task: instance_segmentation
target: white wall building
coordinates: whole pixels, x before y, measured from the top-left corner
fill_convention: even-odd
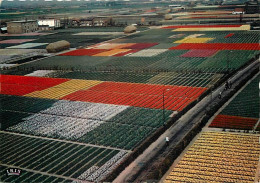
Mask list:
[[[41,26],[48,26],[53,29],[56,28],[60,27],[61,25],[60,24],[60,20],[56,19],[40,19],[42,20],[38,20],[38,25]]]

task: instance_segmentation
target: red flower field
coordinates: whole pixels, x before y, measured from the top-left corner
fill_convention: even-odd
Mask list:
[[[91,56],[105,51],[109,51],[105,49],[76,49],[78,50],[74,50],[66,53],[60,54],[60,56]]]
[[[34,77],[23,76],[9,75],[0,75],[1,88],[0,93],[0,94],[15,95],[24,95],[32,92],[41,90],[60,84],[69,80],[67,79],[52,78]]]
[[[256,123],[257,123],[258,119],[252,118],[241,117],[237,116],[223,115],[217,115],[217,116],[210,125],[210,127],[223,128],[235,129],[239,129],[252,130]]]
[[[184,86],[169,86],[157,85],[145,84],[110,82],[104,82],[86,90],[81,90],[66,96],[62,99],[68,100],[101,103],[113,104],[122,105],[128,105],[133,106],[159,109],[163,109],[163,91],[165,91],[164,95],[165,103],[165,109],[171,110],[175,110],[180,111],[190,103],[198,98],[207,88],[190,87]]]

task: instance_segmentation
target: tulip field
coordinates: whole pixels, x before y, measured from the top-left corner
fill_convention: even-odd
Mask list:
[[[1,128],[8,131],[43,137],[54,138],[87,143],[115,147],[130,150],[135,147],[151,133],[157,128],[163,124],[162,110],[141,108],[119,105],[113,105],[97,103],[79,102],[73,101],[45,99],[2,95],[1,98],[1,102],[3,106],[2,111],[3,120]],[[165,110],[166,118],[167,120],[172,111]]]
[[[55,180],[55,182],[71,182],[75,180],[97,181],[101,179],[126,156],[127,152],[122,150],[118,150],[102,148],[69,142],[57,141],[54,139],[44,139],[11,134],[0,132],[1,140],[5,140],[1,144],[1,164],[5,166],[16,167],[21,167],[27,171],[21,175],[29,182],[35,182],[36,180],[42,182],[50,182]],[[0,180],[6,182],[19,180],[20,177],[12,177],[3,176]],[[45,174],[36,174],[33,172],[45,172]]]
[[[177,111],[181,111],[190,103],[197,99],[201,94],[207,90],[207,88],[200,87],[178,86],[173,86],[150,84],[111,82],[105,82],[93,80],[73,80],[52,78],[42,78],[27,76],[20,76],[2,75],[2,89],[0,92],[2,94],[23,96],[32,97],[52,99],[60,99],[74,101],[90,102],[130,106],[150,108],[153,109],[163,109],[163,100],[162,95],[164,95],[165,101],[165,109]],[[33,84],[39,80],[44,81],[43,83]],[[20,88],[20,90],[15,90],[16,86]],[[14,84],[15,80],[17,80],[17,84]],[[48,79],[50,79],[50,83],[48,83]]]
[[[97,182],[102,180],[127,158],[133,159],[131,152],[139,152],[141,144],[146,141],[160,128],[175,115],[186,111],[189,105],[200,100],[202,95],[221,80],[228,72],[237,70],[254,58],[260,53],[259,38],[259,33],[252,31],[248,31],[248,25],[178,25],[157,27],[118,38],[110,40],[111,36],[90,41],[85,39],[87,35],[95,34],[95,29],[90,28],[90,32],[84,33],[82,28],[77,30],[70,39],[74,49],[67,50],[52,56],[19,65],[13,70],[4,70],[0,76],[1,88],[0,92],[1,112],[0,139],[1,145],[0,181],[5,182],[61,182]],[[251,181],[255,172],[260,149],[256,135],[214,132],[203,132],[195,144],[191,147],[177,166],[167,178],[168,182],[174,181],[191,182],[195,180],[199,182],[233,182],[238,180]],[[260,105],[255,92],[255,79],[217,116],[210,126],[215,128],[248,129],[256,128],[256,124],[259,118],[256,105]],[[20,177],[9,177],[2,174],[7,167],[13,167],[20,168],[23,172]],[[54,34],[46,43],[60,38],[60,34]],[[70,29],[63,30],[64,36],[71,35]],[[114,28],[107,28],[109,32],[113,32]],[[35,43],[43,39],[39,38]]]
[[[4,175],[6,175],[6,169],[11,168],[13,168],[14,167],[4,166],[1,165],[0,167],[0,171],[1,177],[0,175],[0,180],[7,182],[17,182],[26,181],[30,182],[34,181],[47,183],[52,182],[69,182],[68,180],[61,178],[48,175],[45,175],[38,173],[22,170],[22,173],[19,177],[15,176],[9,176],[8,178]]]
[[[87,72],[92,72],[96,71],[105,72],[117,71],[124,72],[145,72],[144,69],[153,72],[160,72],[164,71],[171,72],[177,72],[224,73],[228,70],[236,70],[260,53],[259,38],[259,33],[255,31],[248,31],[248,25],[176,25],[174,26],[165,26],[140,32],[139,33],[116,39],[83,47],[79,49],[67,51],[59,55],[23,65],[20,67],[25,69],[32,68],[38,68],[50,70],[56,68],[69,70],[73,67],[76,70]],[[228,60],[230,65],[228,69],[227,64]]]
[[[208,87],[224,75],[220,74],[210,73],[182,73],[172,72],[150,73],[138,73],[116,72],[117,73],[109,72],[82,72],[74,71],[72,72],[57,72],[46,75],[45,77],[52,77],[72,79],[92,80],[109,81],[117,82],[136,83],[147,83],[151,84],[170,85],[186,86],[201,87]]]
[[[254,129],[260,131],[260,127],[259,123],[257,126],[257,123],[259,119],[259,91],[258,93],[259,87],[259,74],[255,79],[250,82],[221,112],[215,118],[212,122],[209,127],[219,128],[236,129],[248,130],[252,130]]]
[[[260,150],[259,139],[259,135],[246,134],[206,131],[208,132],[202,132],[199,137],[190,148],[186,151],[184,155],[181,159],[166,178],[165,183],[178,182],[254,182],[257,171],[257,166],[258,166]]]

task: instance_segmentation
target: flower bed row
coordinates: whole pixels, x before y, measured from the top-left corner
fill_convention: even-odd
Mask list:
[[[44,178],[46,182],[51,182],[50,177],[43,177],[42,181],[38,179],[43,173],[44,176],[47,172],[56,175],[62,175],[64,179],[68,178],[74,178],[79,181],[88,179],[89,180],[96,181],[99,177],[103,177],[113,169],[126,155],[126,151],[122,151],[109,149],[76,144],[63,142],[58,142],[54,140],[49,140],[29,137],[25,137],[18,135],[14,135],[2,134],[0,139],[4,138],[9,143],[3,143],[1,162],[6,163],[11,166],[18,166],[22,168],[26,168],[30,170],[39,172],[39,176],[32,176],[30,182],[42,182]],[[83,174],[93,167],[96,167],[96,171],[94,175],[98,176],[84,177]],[[1,176],[1,180],[11,180],[10,177],[20,178],[16,176]],[[22,171],[21,177],[25,177],[26,171]],[[62,182],[63,179],[57,179],[57,182]],[[9,145],[15,142],[15,145]],[[24,181],[22,180],[17,182]]]
[[[29,76],[31,77],[26,76],[8,75],[0,75],[0,80],[1,84],[14,84],[18,85],[37,86],[45,88],[51,87],[62,83],[67,81],[70,79],[53,78],[49,78],[37,77]]]
[[[207,88],[186,87],[182,86],[166,86],[158,85],[138,84],[130,83],[132,84],[124,83],[108,82],[104,82],[87,90],[81,90],[66,96],[61,99],[76,101],[94,102],[99,103],[104,103],[120,105],[127,105],[139,107],[143,107],[159,109],[163,109],[163,95],[164,97],[164,104],[165,109],[172,110],[176,110],[180,111],[190,103],[198,98]]]
[[[129,54],[133,52],[136,52],[140,50],[147,49],[156,45],[160,43],[125,43],[125,44],[114,46],[116,45],[106,45],[101,45],[93,46],[88,49],[79,49],[68,52],[59,55],[62,56],[123,56]],[[99,48],[103,48],[104,46],[104,50]],[[110,48],[111,46],[111,50],[106,48]],[[115,46],[114,48],[112,47]]]
[[[254,130],[255,126],[259,119],[259,94],[258,90],[259,86],[259,76],[258,76],[250,82],[229,104],[223,109],[219,115],[217,115],[210,125],[210,127],[221,128],[235,129]],[[259,127],[256,127],[256,130],[259,130]]]
[[[109,120],[127,108],[127,106],[119,106],[103,104],[97,104],[81,102],[59,101],[52,105],[52,107],[48,108],[28,117],[21,120],[22,122],[16,125],[9,127],[7,130],[28,134],[52,137],[63,138],[70,140],[76,140],[87,133],[93,130],[99,126],[107,120]]]
[[[252,130],[256,124],[258,120],[259,119],[253,118],[246,118],[237,116],[221,115],[217,115],[217,116],[212,122],[209,127],[222,128],[239,129]]]
[[[2,183],[3,182],[24,182],[22,181],[27,180],[29,182],[43,182],[43,181],[47,182],[51,182],[53,181],[58,182],[62,182],[64,181],[69,182],[69,180],[63,178],[59,178],[54,176],[44,175],[40,173],[30,172],[32,171],[26,170],[22,170],[22,176],[7,176],[5,171],[11,167],[3,166],[1,164],[0,168],[1,170],[0,174]]]
[[[207,49],[220,50],[260,50],[260,45],[257,43],[182,43],[182,44],[169,48],[171,50],[182,50],[199,49],[204,49],[209,50]]]
[[[231,133],[211,132],[202,132],[199,138],[195,142],[188,150],[178,164],[174,168],[172,172],[167,176],[166,181],[168,183],[177,181],[194,182],[192,181],[205,182],[217,181],[220,182],[253,182],[254,180],[257,168],[260,150],[259,139],[259,135],[236,134]]]
[[[107,158],[108,160],[108,161],[100,167],[98,166],[93,166],[86,171],[77,178],[81,180],[94,181],[99,181],[103,179],[113,168],[117,166],[120,162],[127,154],[125,151],[121,151],[118,153],[116,152],[114,153],[115,155],[111,157],[106,157],[105,161]],[[72,183],[76,183],[78,181],[76,181]]]
[[[103,81],[87,80],[62,79],[60,78],[47,78],[39,77],[23,76],[1,75],[0,80],[1,78],[1,89],[0,94],[13,95],[34,97],[54,99],[58,99],[76,91],[80,89],[86,89],[91,87],[102,82]]]
[[[61,54],[59,55],[62,56],[90,56],[101,53],[107,51],[106,49],[78,49],[76,50],[75,50]]]
[[[1,94],[16,95],[23,95],[32,97],[36,97],[54,99],[61,99],[77,101],[106,103],[110,104],[127,105],[139,107],[145,107],[158,109],[162,109],[163,94],[165,98],[165,108],[171,110],[181,110],[190,103],[198,98],[207,88],[196,87],[180,86],[170,86],[147,84],[128,83],[106,82],[101,83],[97,81],[73,80],[63,80],[68,81],[45,90],[44,89],[48,87],[41,88],[34,85],[32,78],[36,77],[21,77],[21,81],[26,81],[27,84],[31,84],[32,86],[12,84],[3,84],[2,87]],[[44,81],[50,79],[50,81],[61,80],[63,79],[42,78]],[[16,76],[16,79],[20,81],[19,78],[21,76]],[[19,86],[19,90],[15,89]]]
[[[131,149],[138,144],[157,128],[161,126],[164,122],[163,114],[161,110],[130,107],[119,105],[121,106],[96,103],[78,102],[61,100],[54,103],[51,101],[44,99],[35,99],[16,96],[14,100],[19,102],[12,102],[12,97],[7,96],[4,100],[4,104],[10,103],[3,108],[2,115],[3,118],[2,129],[14,132],[60,139],[64,139],[74,141],[79,141],[85,143],[89,143],[108,146],[117,147],[125,149]],[[165,110],[165,119],[168,120],[172,111]],[[8,112],[13,110],[17,112]],[[30,105],[26,105],[29,101]]]

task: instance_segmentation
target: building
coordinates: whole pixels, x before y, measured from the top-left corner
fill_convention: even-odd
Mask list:
[[[70,26],[76,27],[80,26],[80,20],[78,19],[72,19],[70,23],[72,25]]]
[[[81,27],[82,26],[93,26],[93,23],[94,17],[90,17],[85,19],[84,18],[80,19],[79,23]]]
[[[38,28],[38,30],[42,31],[46,31],[53,30],[53,28],[52,28],[48,25],[39,25]]]
[[[27,33],[34,32],[38,30],[38,24],[36,20],[23,20],[21,21],[15,21],[7,22],[7,32],[10,34],[14,34]]]
[[[235,8],[235,10],[231,13],[234,14],[244,14],[244,8]]]
[[[106,26],[106,18],[99,18],[95,17],[93,21],[93,26]]]
[[[0,28],[1,33],[3,34],[7,33],[7,27],[4,27]]]
[[[53,29],[61,27],[61,23],[60,20],[56,19],[42,19],[38,20],[38,22],[39,27],[47,28],[45,27],[48,26],[49,26],[48,30],[53,30]]]

